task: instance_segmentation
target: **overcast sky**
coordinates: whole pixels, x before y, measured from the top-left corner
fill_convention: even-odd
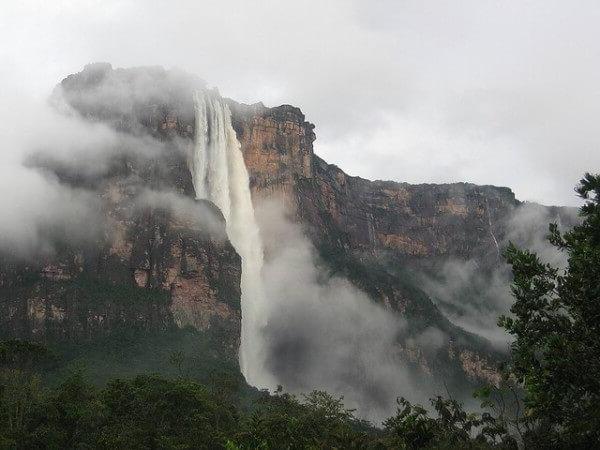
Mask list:
[[[11,98],[43,99],[60,79],[89,62],[108,61],[116,67],[163,65],[196,73],[227,96],[246,102],[262,101],[269,106],[288,103],[300,106],[310,121],[316,124],[315,152],[353,175],[410,182],[443,182],[462,181],[510,186],[520,199],[552,204],[577,204],[572,188],[584,171],[600,171],[600,30],[600,1],[408,1],[404,0],[234,1],[113,1],[101,0],[45,1],[3,0],[0,21],[0,83]],[[3,127],[10,127],[11,101],[3,100]],[[3,144],[3,158],[12,151]]]

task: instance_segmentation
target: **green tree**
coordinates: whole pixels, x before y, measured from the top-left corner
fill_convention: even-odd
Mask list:
[[[105,419],[105,408],[99,400],[97,390],[87,382],[81,372],[75,372],[68,375],[58,388],[52,390],[41,400],[36,405],[28,420],[28,432],[20,440],[18,448],[47,448],[56,449],[79,448],[96,448],[98,431]]]
[[[12,448],[7,444],[8,442],[15,443],[22,436],[25,431],[28,419],[37,402],[41,397],[42,394],[39,377],[18,369],[4,369],[0,371],[0,441],[5,440],[4,444],[0,446],[0,448]]]
[[[55,356],[44,346],[37,344],[19,340],[0,341],[0,448],[13,448],[25,432],[28,420],[37,403],[42,397],[41,383],[37,371],[51,366],[55,361]]]
[[[487,449],[491,448],[516,449],[516,442],[508,435],[504,426],[488,413],[479,414],[466,412],[461,403],[453,399],[445,399],[439,396],[431,400],[431,404],[438,417],[431,417],[426,409],[419,405],[415,405],[403,398],[397,400],[398,406],[396,415],[391,417],[384,422],[385,435],[381,440],[386,448],[392,448],[412,450],[421,449]]]
[[[583,222],[564,234],[560,232],[556,224],[550,224],[549,240],[556,247],[566,253],[568,264],[564,270],[554,267],[541,261],[535,253],[520,249],[511,244],[506,251],[507,260],[512,266],[514,279],[512,292],[516,300],[511,310],[512,317],[502,317],[499,322],[515,339],[512,345],[512,360],[508,370],[525,389],[525,420],[535,425],[538,431],[533,439],[538,441],[544,436],[547,446],[577,448],[597,448],[600,443],[600,176],[587,173],[576,190],[585,203],[579,211]]]
[[[17,369],[26,372],[45,370],[53,366],[56,362],[56,356],[43,345],[21,340],[8,340],[4,341],[0,341],[0,370],[5,369]]]
[[[155,376],[139,376],[131,380],[112,380],[99,396],[106,410],[106,418],[100,432],[98,447],[110,449],[144,449],[148,448],[179,449],[225,448],[227,437],[235,429],[237,422],[237,413],[232,405],[220,402],[203,386],[195,382],[183,379],[168,380]]]
[[[369,425],[355,418],[352,411],[345,408],[341,398],[335,398],[323,391],[315,391],[303,397],[303,401],[279,389],[273,396],[265,392],[258,408],[241,424],[241,428],[232,442],[233,448],[250,449],[338,449],[367,448],[368,432],[372,430]]]

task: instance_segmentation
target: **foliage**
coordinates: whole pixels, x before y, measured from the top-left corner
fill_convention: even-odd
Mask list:
[[[430,417],[427,410],[419,405],[414,405],[404,398],[398,399],[398,407],[396,415],[388,419],[384,423],[386,434],[383,440],[387,448],[410,449],[466,448],[479,449],[495,447],[508,449],[517,448],[516,443],[508,434],[503,425],[486,412],[481,415],[464,411],[461,404],[453,399],[445,399],[439,396],[431,400],[432,407],[437,413],[437,418]]]
[[[44,377],[51,385],[60,382],[70,371],[83,370],[94,384],[102,385],[115,378],[129,378],[141,374],[155,373],[167,377],[186,376],[203,383],[212,385],[217,380],[221,386],[227,380],[232,389],[243,388],[243,380],[234,351],[226,348],[227,332],[215,325],[203,333],[190,327],[159,332],[120,329],[86,342],[62,342],[49,344],[61,362],[56,369],[45,373]]]
[[[323,391],[315,391],[303,397],[303,401],[292,395],[279,391],[273,396],[265,394],[255,412],[245,419],[234,440],[238,449],[246,449],[264,448],[269,449],[292,449],[315,448],[341,449],[362,448],[367,447],[368,437],[366,430],[372,430],[369,425],[355,418],[352,410],[345,409],[341,398],[335,398]]]
[[[16,444],[15,438],[24,432],[27,422],[42,395],[39,377],[35,376],[30,376],[22,370],[12,369],[2,369],[0,372],[0,448],[6,447],[10,448]]]
[[[600,176],[586,174],[576,192],[587,201],[580,211],[582,223],[563,235],[556,224],[550,225],[549,241],[568,256],[568,266],[562,270],[541,261],[536,254],[510,245],[506,252],[507,259],[512,266],[514,278],[512,291],[516,301],[511,310],[513,316],[500,318],[500,324],[516,338],[512,346],[512,363],[507,370],[525,389],[525,422],[534,429],[524,439],[538,443],[543,437],[549,447],[594,448],[600,443]]]
[[[98,439],[104,448],[207,448],[214,444],[223,443],[237,422],[237,414],[233,406],[219,401],[203,385],[187,380],[179,379],[173,381],[151,376],[139,376],[132,380],[113,380],[102,392],[100,398],[106,409],[106,420]]]
[[[37,370],[51,367],[56,361],[56,355],[45,346],[27,341],[14,339],[12,340],[0,341],[0,369],[18,369],[26,371]]]
[[[244,411],[218,389],[214,389],[182,376],[172,379],[151,375],[140,375],[127,379],[113,379],[101,388],[91,385],[80,371],[69,374],[60,385],[50,389],[42,389],[37,376],[21,377],[22,373],[11,368],[12,379],[3,378],[4,388],[0,393],[0,448],[15,449],[43,448],[62,449],[200,449],[204,448],[249,449],[325,449],[448,448],[453,445],[469,448],[497,448],[497,437],[504,432],[490,417],[467,414],[455,400],[433,399],[433,405],[439,414],[436,419],[429,418],[425,410],[401,400],[403,408],[380,429],[355,417],[352,410],[345,408],[342,400],[321,391],[315,391],[300,398],[279,390],[272,395],[263,391],[251,411]],[[181,359],[177,354],[174,359],[179,363]]]
[[[42,394],[40,378],[34,371],[51,368],[55,361],[55,355],[42,345],[20,340],[0,341],[0,423],[5,431],[7,436],[0,435],[0,448],[13,446],[15,441],[9,437],[17,435],[24,430],[27,418],[31,415],[32,411]]]
[[[214,448],[225,442],[225,433],[231,433],[237,418],[234,406],[221,403],[202,385],[188,380],[168,380],[154,376],[139,376],[130,380],[113,380],[103,390],[98,390],[84,380],[80,373],[74,373],[59,387],[37,402],[26,417],[25,426],[17,430],[2,428],[8,432],[4,440],[14,442],[16,448],[85,448],[130,449],[160,448],[167,449],[194,448]]]

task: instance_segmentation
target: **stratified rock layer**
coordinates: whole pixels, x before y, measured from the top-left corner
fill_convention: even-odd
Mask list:
[[[497,253],[497,244],[503,237],[503,221],[518,203],[510,189],[491,186],[479,186],[465,183],[413,185],[388,181],[375,181],[349,176],[336,166],[328,164],[313,153],[314,125],[307,122],[299,109],[286,105],[274,108],[266,108],[260,104],[248,106],[231,103],[247,166],[252,174],[251,186],[257,195],[268,196],[279,194],[296,212],[300,220],[310,226],[314,239],[357,251],[391,251],[398,255],[413,257],[428,257],[449,256],[467,258]]]
[[[232,349],[239,338],[239,258],[221,234],[180,216],[170,203],[148,203],[147,191],[169,191],[192,202],[194,196],[187,160],[195,131],[192,91],[206,88],[197,78],[159,68],[113,69],[109,64],[94,64],[63,80],[56,94],[87,120],[102,122],[131,137],[149,137],[163,146],[158,155],[150,153],[115,159],[109,171],[93,181],[54,167],[63,183],[93,185],[102,201],[107,219],[105,236],[88,250],[72,249],[39,264],[5,268],[0,275],[2,289],[13,289],[0,303],[4,334],[38,336],[51,333],[72,337],[86,336],[118,325],[160,329],[189,324],[203,330],[215,323],[228,328]],[[434,271],[447,260],[475,260],[482,271],[495,267],[500,261],[500,246],[507,234],[507,221],[519,203],[508,188],[460,183],[436,185],[375,181],[349,176],[336,166],[328,164],[313,153],[314,129],[297,107],[285,105],[269,109],[261,104],[245,105],[228,100],[232,119],[250,176],[250,184],[255,202],[262,198],[279,198],[293,218],[303,225],[330,272],[343,275],[393,313],[408,319],[410,333],[416,335],[432,326],[442,331],[449,341],[434,354],[403,339],[393,351],[421,366],[424,374],[442,377],[453,375],[496,381],[497,375],[493,368],[494,352],[485,341],[451,324],[421,289],[415,273]],[[117,294],[103,302],[92,301],[85,288],[75,288],[81,278],[148,294],[144,303],[114,301],[118,298],[135,298],[137,294]]]
[[[135,108],[124,99],[109,98],[124,109],[113,110],[100,102],[107,92],[92,94],[96,85],[111,68],[105,65],[92,65],[81,74],[67,78],[61,85],[65,98],[90,120],[109,123],[138,147],[135,152],[126,152],[109,160],[106,169],[92,175],[82,174],[59,161],[32,158],[31,164],[53,172],[63,184],[95,193],[103,220],[93,241],[73,242],[67,238],[53,242],[54,252],[22,258],[4,254],[0,262],[0,336],[46,340],[90,340],[122,328],[144,331],[163,331],[175,327],[192,326],[203,332],[214,326],[225,329],[231,355],[237,355],[240,329],[240,258],[226,238],[224,220],[219,210],[210,203],[195,200],[191,177],[187,165],[187,153],[180,148],[180,140],[193,136],[193,129],[175,117],[165,99],[178,100],[177,95],[167,89],[168,81],[155,92],[164,103],[147,105],[134,102]],[[130,91],[122,84],[133,77],[115,77],[115,88],[124,95]]]

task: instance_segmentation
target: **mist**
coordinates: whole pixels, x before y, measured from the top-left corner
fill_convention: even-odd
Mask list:
[[[110,61],[119,67],[159,65],[198,74],[210,84],[219,86],[223,95],[248,103],[262,101],[270,107],[285,103],[300,106],[309,120],[317,125],[316,153],[353,175],[410,182],[443,182],[464,181],[513,187],[519,199],[549,204],[580,204],[571,187],[584,172],[600,165],[596,119],[600,112],[596,85],[600,72],[600,43],[595,32],[600,13],[598,2],[586,0],[574,5],[552,0],[523,2],[467,1],[451,5],[442,2],[341,0],[302,3],[228,0],[218,3],[185,0],[174,7],[168,2],[113,1],[47,2],[28,0],[6,3],[0,23],[0,36],[6,44],[0,50],[5,69],[0,77],[5,93],[15,86],[41,99],[59,79],[93,61]],[[12,101],[5,105],[10,111],[16,106]]]
[[[470,332],[485,337],[501,351],[507,351],[511,337],[496,324],[500,315],[510,315],[510,309],[514,301],[510,287],[512,280],[511,267],[501,259],[491,270],[482,269],[480,259],[460,260],[454,259],[444,263],[435,276],[423,276],[423,287],[442,311],[453,323]],[[515,208],[504,224],[505,236],[499,244],[502,252],[511,242],[519,247],[536,253],[541,261],[561,269],[567,266],[567,256],[548,241],[548,225],[555,222],[563,233],[579,222],[576,208],[553,208],[531,203],[524,203]]]
[[[3,219],[0,223],[0,251],[11,254],[19,259],[42,255],[51,255],[54,251],[53,243],[57,238],[75,243],[93,239],[100,230],[95,226],[103,220],[99,214],[98,199],[87,191],[72,189],[63,185],[52,175],[15,165],[0,168],[0,190],[8,195],[1,195],[0,206],[3,212]]]
[[[443,387],[435,385],[433,379],[423,382],[427,375],[403,353],[412,345],[434,350],[448,343],[447,338],[440,330],[429,328],[405,344],[401,341],[407,324],[403,318],[375,302],[344,278],[326,276],[319,262],[314,248],[299,226],[288,219],[278,200],[266,201],[257,204],[256,213],[265,247],[264,285],[269,304],[267,325],[264,330],[267,368],[286,392],[303,393],[318,389],[343,397],[346,407],[356,408],[359,416],[378,422],[394,412],[396,397],[403,396],[425,405],[432,396],[443,393]]]
[[[155,90],[145,91],[148,80],[140,70],[140,76],[129,84],[101,83],[98,89],[81,97],[66,99],[60,85],[56,86],[46,100],[39,100],[15,89],[6,100],[13,108],[3,108],[0,114],[1,123],[10,125],[1,127],[2,162],[0,169],[0,204],[4,216],[0,224],[0,251],[19,259],[30,259],[40,256],[52,256],[57,242],[69,242],[73,244],[92,242],[102,237],[110,225],[103,213],[96,184],[124,158],[137,161],[149,161],[168,151],[187,152],[187,147],[176,139],[161,142],[138,126],[120,132],[110,124],[89,120],[71,107],[69,101],[78,101],[101,108],[115,107],[125,112],[127,101],[144,99],[143,92],[150,96],[145,99],[155,99],[163,85],[155,86]],[[162,207],[171,209],[182,218],[196,222],[214,237],[224,239],[222,225],[213,210],[173,191],[151,192],[141,188],[141,180],[133,178],[127,182],[136,187],[138,206]],[[183,91],[189,86],[189,79],[176,73],[169,75],[167,82]],[[172,90],[167,90],[160,95],[168,95]]]
[[[0,249],[22,258],[52,253],[53,231],[74,241],[90,239],[100,230],[98,226],[102,221],[98,206],[98,200],[91,192],[64,184],[50,171],[30,165],[32,157],[45,157],[69,162],[80,170],[97,171],[101,163],[93,158],[114,142],[114,133],[105,126],[86,123],[77,117],[63,115],[46,102],[39,102],[27,97],[13,99],[16,109],[3,109],[0,113],[0,121],[11,126],[0,128],[3,161],[0,167],[0,207],[3,213],[3,219],[0,223]]]
[[[211,203],[197,200],[171,190],[152,190],[144,187],[140,189],[135,198],[135,204],[136,208],[148,208],[166,210],[172,212],[175,217],[202,235],[209,237],[218,242],[223,242],[227,240],[227,236],[224,227],[224,219],[222,213]]]

